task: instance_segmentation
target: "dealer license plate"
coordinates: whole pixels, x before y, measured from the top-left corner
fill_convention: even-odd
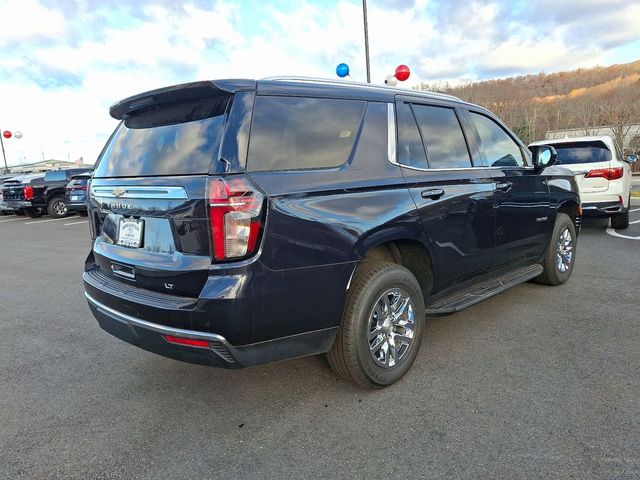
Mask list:
[[[123,218],[119,224],[119,231],[117,244],[123,246],[135,248],[140,247],[142,242],[143,230],[144,224],[143,220],[129,219]]]

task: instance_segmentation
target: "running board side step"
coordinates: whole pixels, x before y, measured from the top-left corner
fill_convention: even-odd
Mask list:
[[[543,267],[539,264],[534,264],[529,266],[523,267],[502,275],[472,286],[470,288],[448,295],[441,299],[437,299],[433,304],[427,306],[426,311],[426,317],[439,316],[452,314],[482,301],[521,283],[523,283],[536,277],[543,272]]]

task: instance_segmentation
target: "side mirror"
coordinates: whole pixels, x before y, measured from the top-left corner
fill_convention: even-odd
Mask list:
[[[551,166],[555,164],[557,160],[557,153],[554,147],[547,145],[539,145],[530,147],[532,154],[532,159],[533,165],[536,170],[541,170],[547,167]]]
[[[630,154],[632,155],[627,155],[626,160],[626,162],[632,164],[638,161],[639,156],[636,154]]]

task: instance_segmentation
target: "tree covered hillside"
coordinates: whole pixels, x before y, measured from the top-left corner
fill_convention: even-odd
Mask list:
[[[624,137],[629,133],[629,125],[640,124],[640,60],[632,63],[549,74],[544,73],[478,82],[464,81],[454,86],[446,82],[423,83],[417,88],[451,94],[470,102],[484,106],[499,116],[526,142],[543,139],[548,130],[580,129],[584,135],[591,135],[593,127],[604,126],[612,127],[615,142],[622,148]],[[640,137],[632,140],[631,149],[640,149]]]

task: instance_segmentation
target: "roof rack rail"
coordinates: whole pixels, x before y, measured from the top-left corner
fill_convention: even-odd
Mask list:
[[[301,82],[333,85],[359,87],[364,87],[385,90],[387,91],[392,90],[401,93],[423,93],[428,95],[445,99],[453,100],[462,102],[461,99],[452,95],[424,90],[409,90],[373,84],[361,82],[344,80],[329,79],[317,77],[293,76],[271,76],[260,79],[267,81]]]

